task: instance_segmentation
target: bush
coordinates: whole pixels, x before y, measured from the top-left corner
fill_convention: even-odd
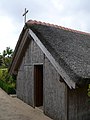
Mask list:
[[[6,82],[7,83],[13,83],[14,82],[15,84],[15,81],[11,75],[9,75],[8,70],[7,68],[3,68],[5,69],[0,69],[0,79]]]
[[[12,84],[8,84],[1,80],[0,81],[0,86],[3,90],[9,94],[16,94],[15,87],[16,86]]]
[[[6,68],[2,69],[0,69],[0,86],[3,90],[9,94],[15,94],[16,93],[15,88],[15,81],[16,81],[14,77],[13,75],[13,78],[10,74],[9,76],[8,69]]]

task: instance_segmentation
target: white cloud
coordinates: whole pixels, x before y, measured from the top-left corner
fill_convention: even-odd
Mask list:
[[[11,46],[9,47],[14,48],[15,45],[17,40],[18,39],[16,35],[17,31],[15,25],[14,27],[15,23],[14,25],[13,22],[10,18],[6,16],[2,16],[0,19],[0,52],[1,52],[5,49],[7,49],[5,48]]]
[[[27,20],[29,19],[33,19],[47,22],[60,25],[63,26],[75,29],[83,31],[90,32],[90,27],[89,23],[90,19],[90,0],[73,0],[75,1],[69,0],[22,0],[17,0],[13,1],[11,0],[8,2],[5,0],[1,0],[0,3],[0,52],[8,46],[10,46],[12,49],[15,46],[19,36],[22,28],[24,24],[24,19],[22,16],[25,6],[28,10],[29,8],[29,13],[27,15]]]

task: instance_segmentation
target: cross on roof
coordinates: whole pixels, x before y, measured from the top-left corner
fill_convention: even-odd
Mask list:
[[[26,14],[27,14],[29,10],[28,9],[27,11],[25,7],[25,12],[24,12],[23,16],[25,16],[24,21],[26,24]]]

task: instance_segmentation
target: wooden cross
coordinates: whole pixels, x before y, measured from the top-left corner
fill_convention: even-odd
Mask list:
[[[24,21],[26,24],[26,14],[27,14],[29,10],[26,10],[26,7],[25,9],[25,13],[22,15],[25,16]]]

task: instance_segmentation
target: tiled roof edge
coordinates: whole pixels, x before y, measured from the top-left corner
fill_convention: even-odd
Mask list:
[[[85,32],[77,30],[72,29],[70,28],[64,27],[57,25],[44,22],[33,20],[29,20],[25,23],[29,26],[30,25],[36,24],[39,25],[43,25],[53,27],[60,29],[67,30],[65,31],[70,31],[76,33],[87,35],[90,35],[90,33]]]

